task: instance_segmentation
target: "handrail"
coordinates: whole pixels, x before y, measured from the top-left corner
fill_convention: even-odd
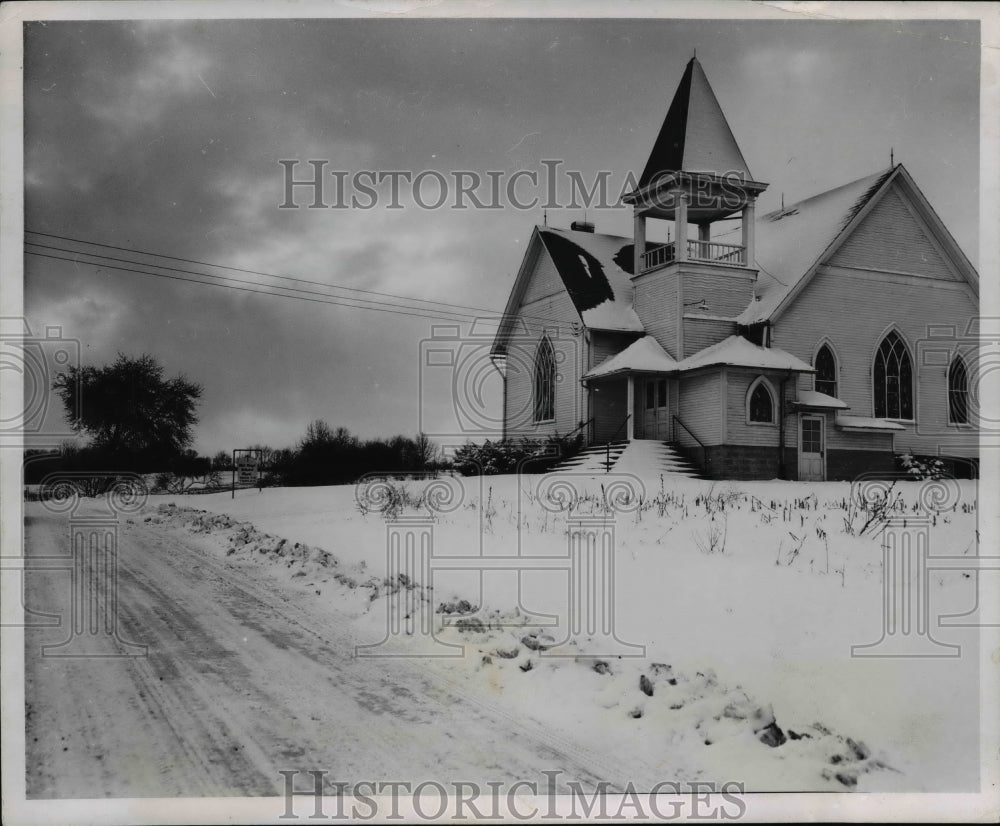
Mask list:
[[[744,262],[745,247],[741,245],[729,244],[698,239],[688,239],[688,254],[690,258],[702,261],[728,263],[734,260],[741,266]]]
[[[677,415],[672,416],[673,421],[680,425],[699,445],[703,451],[707,448],[705,445]]]
[[[706,445],[702,442],[686,424],[676,415],[672,415],[673,421],[681,426],[697,443],[701,447],[702,465],[701,470],[707,474],[710,461]]]
[[[606,472],[610,472],[610,453],[611,445],[617,436],[626,425],[631,417],[631,414],[626,414],[626,416],[612,436],[608,441],[606,445],[606,460],[605,464]]]
[[[687,239],[684,249],[689,260],[702,262],[746,266],[746,247],[742,245],[721,243],[716,241],[707,241],[699,239]],[[673,241],[648,249],[642,254],[640,264],[642,273],[650,272],[665,266],[678,260],[679,254],[677,242]]]
[[[645,251],[642,255],[642,273],[659,268],[675,260],[676,256],[676,247],[674,242],[670,242]]]
[[[591,417],[590,419],[585,422],[583,422],[563,437],[564,439],[568,439],[574,434],[579,431],[591,424],[595,421],[595,417]]]

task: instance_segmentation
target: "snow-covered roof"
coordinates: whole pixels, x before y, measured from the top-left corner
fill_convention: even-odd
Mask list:
[[[633,240],[619,236],[538,226],[536,229],[584,323],[588,328],[617,331],[643,332],[644,328],[633,306],[634,289],[630,277],[633,261]]]
[[[815,372],[813,367],[789,353],[778,348],[765,348],[755,344],[740,336],[733,335],[684,359],[677,364],[677,369],[681,371],[693,370],[704,367],[723,365],[764,369],[789,370],[797,372]]]
[[[583,379],[589,379],[621,372],[676,372],[678,363],[650,336],[644,336],[636,341],[620,352],[610,357],[586,373]]]
[[[755,292],[758,300],[752,301],[738,318],[740,324],[749,324],[766,320],[804,277],[808,274],[834,241],[893,173],[897,167],[846,184],[761,216],[756,223],[756,265],[759,271]]]
[[[905,427],[896,422],[886,419],[867,417],[842,415],[838,414],[835,419],[836,426],[842,429],[849,430],[905,431]]]
[[[799,406],[804,407],[828,409],[840,409],[844,410],[849,409],[848,405],[838,398],[813,390],[799,390],[795,402]]]

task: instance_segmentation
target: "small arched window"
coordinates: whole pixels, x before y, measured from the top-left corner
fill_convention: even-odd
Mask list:
[[[953,424],[965,424],[969,423],[968,372],[964,360],[960,355],[956,355],[949,368],[948,380],[949,422]]]
[[[828,345],[824,344],[818,351],[814,360],[814,366],[816,370],[814,381],[814,387],[815,391],[837,398],[837,364],[832,351]]]
[[[547,336],[543,336],[536,353],[534,368],[534,422],[550,421],[554,419],[554,404],[556,373],[556,363],[555,354],[551,343]]]
[[[912,365],[910,357],[904,342],[897,332],[891,331],[883,339],[876,353],[873,375],[874,403],[874,414],[876,418],[883,418],[913,420],[913,398]]]
[[[768,385],[762,378],[758,378],[751,386],[747,399],[747,418],[750,423],[760,423],[773,424],[775,420],[775,408],[774,399]]]

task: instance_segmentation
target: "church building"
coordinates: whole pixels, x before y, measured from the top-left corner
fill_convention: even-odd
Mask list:
[[[833,480],[899,472],[899,454],[942,457],[959,473],[969,474],[979,453],[974,381],[978,343],[978,274],[901,163],[766,214],[758,214],[754,203],[768,185],[754,178],[699,62],[692,57],[684,73],[635,190],[624,197],[634,216],[633,238],[598,233],[592,224],[577,222],[569,230],[535,226],[490,353],[504,375],[504,436],[510,438],[581,434],[591,450],[576,463],[581,469],[641,468],[664,472],[692,470],[707,478]]]

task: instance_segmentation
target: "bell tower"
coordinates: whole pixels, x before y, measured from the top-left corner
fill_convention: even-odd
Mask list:
[[[756,274],[754,246],[755,200],[768,185],[754,180],[719,103],[696,56],[687,65],[635,190],[624,197],[624,202],[633,207],[634,227],[633,277],[637,292],[655,290],[660,296],[677,291],[677,307],[657,306],[656,313],[676,313],[676,319],[667,319],[662,344],[676,359],[684,358],[690,348],[684,347],[685,307],[700,307],[717,318],[737,315],[749,303]],[[669,242],[647,242],[648,220],[669,221]],[[739,218],[738,234],[731,230],[719,231],[715,223]],[[664,319],[650,319],[653,329],[664,327]]]

